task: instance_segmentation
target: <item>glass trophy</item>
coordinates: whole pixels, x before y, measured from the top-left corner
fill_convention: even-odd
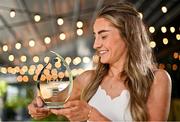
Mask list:
[[[50,52],[54,55],[53,56],[49,61],[42,69],[39,74],[37,79],[37,83],[38,91],[40,96],[44,102],[45,103],[45,107],[50,108],[63,108],[64,103],[67,102],[67,101],[71,95],[72,90],[73,86],[73,77],[70,70],[69,66],[62,56],[57,53],[53,51]]]

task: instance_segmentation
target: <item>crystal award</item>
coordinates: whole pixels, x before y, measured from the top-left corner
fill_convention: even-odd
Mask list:
[[[71,73],[71,71],[68,64],[61,55],[53,51],[50,52],[54,55],[53,56],[49,61],[42,69],[39,74],[37,80],[37,86],[39,94],[43,101],[45,105],[45,107],[50,108],[63,108],[64,103],[67,102],[67,101],[71,95],[72,90],[73,86],[73,77]]]

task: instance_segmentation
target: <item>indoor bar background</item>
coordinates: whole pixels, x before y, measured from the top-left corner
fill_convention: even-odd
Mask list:
[[[32,100],[36,91],[36,86],[37,76],[44,65],[48,62],[50,55],[46,54],[51,50],[55,51],[63,55],[70,66],[72,70],[73,78],[85,71],[94,67],[93,62],[93,56],[95,52],[92,48],[93,40],[92,26],[95,18],[96,12],[106,0],[0,0],[0,121],[33,121],[27,111],[27,106]],[[173,121],[180,120],[180,0],[127,0],[135,5],[141,15],[142,18],[146,25],[147,29],[151,35],[150,45],[153,49],[160,69],[165,69],[170,75],[172,79],[172,93],[171,108],[169,116],[169,120]]]

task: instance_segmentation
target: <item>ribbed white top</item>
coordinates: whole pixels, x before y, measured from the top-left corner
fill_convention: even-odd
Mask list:
[[[92,98],[90,99],[89,104],[90,105],[97,109],[100,113],[106,117],[114,122],[123,121],[132,121],[132,117],[130,111],[129,103],[130,97],[129,91],[127,90],[123,90],[120,95],[112,99],[111,98],[109,95],[107,95],[106,91],[99,86],[98,90],[96,92]]]

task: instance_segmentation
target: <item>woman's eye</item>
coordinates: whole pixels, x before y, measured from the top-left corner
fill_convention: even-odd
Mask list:
[[[100,38],[105,39],[107,38],[107,36],[103,36]]]

